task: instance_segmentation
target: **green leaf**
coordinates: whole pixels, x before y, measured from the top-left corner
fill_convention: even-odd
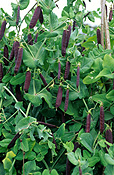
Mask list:
[[[24,174],[27,175],[31,173],[32,173],[32,171],[36,170],[36,164],[35,160],[31,161],[27,161],[24,165]],[[23,175],[23,170],[22,173]]]
[[[2,163],[0,163],[0,173],[1,175],[5,175],[5,171]]]
[[[25,74],[21,73],[18,73],[17,75],[11,78],[10,82],[12,85],[16,85],[21,84],[25,81]]]
[[[74,144],[70,141],[71,142],[66,142],[66,144],[63,143],[63,145],[65,148],[66,150],[67,148],[67,152],[72,152],[74,148]]]
[[[98,78],[104,77],[102,76],[109,78],[114,78],[114,74],[111,72],[112,71],[107,68],[105,68],[96,76],[96,80]]]
[[[51,172],[51,175],[59,175],[55,169],[54,168]]]
[[[83,43],[82,42],[82,47],[85,47],[87,49],[91,49],[95,46],[94,45],[93,41],[87,41]]]
[[[24,49],[23,50],[23,58],[22,58],[25,65],[30,68],[33,69],[36,67],[35,57],[34,59],[29,52]]]
[[[23,137],[22,140],[21,145],[20,143],[21,150],[25,151],[25,152],[29,151],[29,147],[27,139]]]
[[[43,160],[44,158],[44,156],[39,153],[36,157],[36,160],[39,162]]]
[[[112,165],[107,165],[104,172],[105,174],[106,175],[110,175],[108,174],[113,175],[114,175],[114,166]]]
[[[114,90],[111,90],[106,96],[107,99],[111,101],[114,101]]]
[[[5,139],[1,141],[0,142],[0,146],[5,147],[7,147],[11,141],[11,139]]]
[[[13,151],[9,151],[8,153],[7,151],[6,158],[9,158],[11,161],[12,159],[13,158],[16,156]]]
[[[54,1],[50,0],[42,0],[44,1],[40,1],[40,5],[41,4],[43,9],[46,14],[50,14],[53,9],[54,7],[55,9],[55,5]]]
[[[113,63],[114,65],[114,60],[111,56],[106,54],[104,57],[103,63],[103,67],[109,69],[112,73],[114,70]]]
[[[69,152],[71,153],[67,153],[68,158],[70,162],[74,165],[77,165],[78,164],[78,160],[76,160],[75,153],[73,152]]]
[[[113,165],[114,165],[114,159],[111,158],[109,154],[105,153],[105,159],[108,164]]]
[[[4,169],[9,170],[11,168],[12,164],[12,161],[8,158],[7,158],[3,159],[3,161]]]
[[[69,115],[74,115],[73,108],[73,107],[70,101],[69,100],[68,107],[68,108],[66,112],[65,113]],[[64,112],[64,106],[65,102],[64,104],[63,100],[59,108]]]
[[[96,163],[100,161],[100,158],[95,156],[94,156],[90,158],[88,158],[89,167],[90,166],[91,167],[95,166]]]
[[[89,133],[82,133],[80,137],[81,144],[85,147],[91,152],[93,153],[93,149],[92,148],[94,140],[93,139],[92,135]]]
[[[58,18],[56,14],[52,12],[51,11],[50,18],[50,30],[53,31],[55,27],[56,28],[58,24]]]
[[[26,93],[24,96],[25,99],[30,101],[35,107],[40,106],[42,104],[42,100],[39,96],[35,95],[33,95]]]
[[[20,131],[21,130],[29,127],[30,123],[36,121],[36,119],[32,117],[27,117],[22,119],[17,123],[16,127],[16,131]]]
[[[105,159],[105,153],[101,150],[100,149],[99,154],[100,160],[102,164],[102,165],[106,167],[107,165],[107,163]]]
[[[87,58],[83,57],[81,60],[81,62],[80,73],[84,73],[91,68],[91,66],[93,63],[93,59],[89,58]]]
[[[30,0],[19,0],[20,8],[20,10],[22,10],[26,9],[29,4]]]
[[[94,83],[100,79],[99,77],[97,78],[96,78],[98,74],[97,72],[93,71],[91,72],[83,79],[83,83],[86,84],[90,84]]]
[[[55,135],[56,133],[56,137],[60,137],[64,135],[65,131],[65,124],[63,123],[56,132]]]
[[[43,175],[50,175],[49,170],[45,169],[42,174]]]
[[[4,76],[2,80],[3,83],[7,83],[11,80],[12,76],[11,77],[10,73],[9,73],[5,75]]]
[[[38,97],[42,99],[43,98],[44,98],[50,109],[51,107],[52,109],[52,94],[46,90],[42,91],[44,92],[38,94]]]
[[[107,100],[109,99],[106,98],[106,94],[97,94],[93,96],[92,95],[92,99],[96,102],[99,103],[103,102],[103,105],[106,106],[110,105],[111,102]]]

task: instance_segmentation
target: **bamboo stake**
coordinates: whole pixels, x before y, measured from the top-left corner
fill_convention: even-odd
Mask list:
[[[110,40],[109,27],[106,14],[106,10],[105,9],[104,18],[104,23],[105,37],[105,45],[106,49],[111,49]]]
[[[101,0],[101,44],[103,47],[104,49],[104,20],[105,6],[106,0]]]

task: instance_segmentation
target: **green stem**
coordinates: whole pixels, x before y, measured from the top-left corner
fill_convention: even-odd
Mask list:
[[[49,170],[49,168],[45,160],[43,159],[42,161],[47,169]]]
[[[38,50],[38,51],[36,55],[36,59],[37,59],[40,51],[45,42],[46,42],[47,38],[45,38],[45,39]]]
[[[28,105],[27,112],[26,110],[26,115],[27,117],[31,106],[31,101]]]
[[[35,83],[35,77],[36,67],[34,70],[34,77],[33,82],[33,86],[34,96],[36,94]]]
[[[16,98],[9,89],[5,86],[2,87],[9,92],[14,99],[17,104],[18,100]],[[25,113],[20,109],[19,109],[22,114],[26,117],[27,117]]]
[[[63,150],[56,160],[53,164],[51,168],[52,170],[53,168],[56,164],[65,151],[65,149],[63,149]]]
[[[80,92],[76,90],[73,86],[68,83],[67,82],[67,81],[64,82],[72,89],[76,92]]]
[[[38,95],[42,92],[48,87],[49,87],[49,86],[57,77],[57,76],[46,86],[44,87],[46,88],[44,88],[39,92],[35,95]]]
[[[3,125],[8,121],[14,116],[16,115],[17,112],[18,114],[18,110],[8,118],[3,124]]]
[[[14,98],[15,102],[19,102],[18,101],[16,98],[9,89],[5,86],[3,86],[4,89],[8,91],[13,98]]]
[[[26,46],[31,54],[31,55],[33,58],[34,60],[35,57],[30,49],[27,44],[25,40],[23,39],[24,42]]]
[[[86,99],[82,99],[84,103],[87,110],[88,112],[89,110],[89,109],[85,100]]]
[[[92,147],[94,147],[95,144],[97,140],[99,135],[100,135],[100,130],[97,135],[96,139],[95,139]]]

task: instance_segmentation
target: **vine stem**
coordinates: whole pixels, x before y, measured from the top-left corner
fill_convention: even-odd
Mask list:
[[[35,83],[35,77],[36,67],[34,70],[34,77],[33,82],[33,86],[34,96],[36,94]]]
[[[34,60],[35,56],[33,54],[33,53],[28,46],[25,40],[23,39],[24,42],[30,53]]]
[[[63,150],[56,160],[53,164],[51,168],[52,170],[53,168],[56,164],[65,151],[65,149],[63,149]]]
[[[49,86],[58,76],[58,75],[46,86],[44,87],[46,88],[44,88],[39,92],[35,95],[38,95],[42,92],[48,87],[49,87]]]
[[[43,159],[42,161],[47,169],[49,170],[49,168],[45,160]]]
[[[87,110],[88,112],[89,110],[89,109],[86,102],[84,98],[82,99],[84,103]]]
[[[26,115],[27,117],[31,106],[31,101],[28,105],[26,113]]]
[[[18,113],[18,110],[8,118],[3,124],[3,125],[8,121],[17,113]]]
[[[16,98],[9,89],[5,86],[2,87],[6,90],[7,90],[14,99],[17,104],[18,100]],[[26,114],[22,111],[23,110],[19,108],[20,112],[26,117],[27,117]]]

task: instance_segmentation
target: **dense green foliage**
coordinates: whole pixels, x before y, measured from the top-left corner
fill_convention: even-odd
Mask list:
[[[101,174],[110,175],[114,174],[114,152],[113,137],[114,105],[114,89],[113,85],[114,75],[114,50],[113,46],[114,40],[114,17],[109,23],[109,28],[111,44],[111,49],[103,49],[102,45],[97,43],[97,28],[92,28],[84,23],[87,18],[94,23],[95,18],[101,18],[101,13],[100,8],[96,11],[87,12],[85,4],[82,0],[67,0],[67,6],[63,7],[61,18],[58,19],[57,15],[53,11],[57,4],[52,0],[39,0],[31,10],[25,15],[24,19],[21,19],[21,11],[27,8],[29,4],[29,0],[20,0],[17,4],[11,3],[13,11],[12,17],[1,8],[0,13],[0,89],[0,174],[5,175],[71,175],[87,174],[96,175]],[[35,10],[38,4],[41,8],[40,20],[34,17],[35,23],[35,27],[29,27],[32,18]],[[68,40],[62,40],[64,30],[69,33]],[[26,22],[26,27],[21,31],[21,23]],[[62,57],[62,43],[63,41],[65,51]],[[4,47],[8,49],[7,55]],[[86,125],[87,115],[88,116],[87,127]],[[59,88],[60,94],[57,95]],[[99,111],[102,107],[102,113]],[[113,1],[107,0],[108,3]],[[67,41],[67,49],[65,46]],[[29,71],[28,78],[26,76]],[[7,23],[5,28],[4,23]],[[68,31],[71,30],[71,35]],[[58,101],[55,100],[58,96]],[[99,131],[102,127],[102,132]],[[74,27],[74,20],[76,23]],[[18,65],[19,68],[17,72]]]

